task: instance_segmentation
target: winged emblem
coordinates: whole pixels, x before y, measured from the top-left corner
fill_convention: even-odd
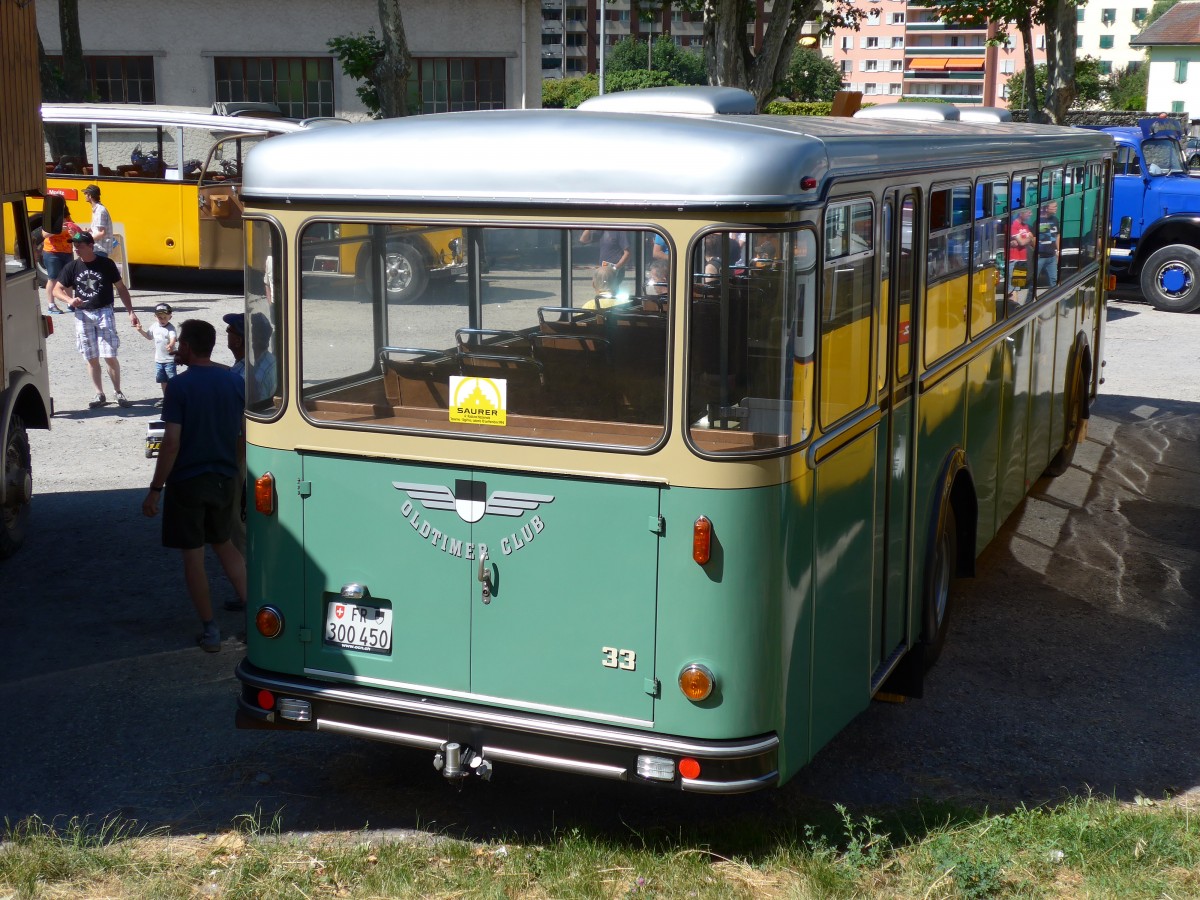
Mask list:
[[[466,523],[473,524],[488,515],[515,517],[554,500],[554,495],[547,495],[506,491],[495,491],[487,497],[485,482],[457,480],[453,491],[445,485],[393,482],[393,487],[404,492],[414,501],[431,510],[454,510]]]

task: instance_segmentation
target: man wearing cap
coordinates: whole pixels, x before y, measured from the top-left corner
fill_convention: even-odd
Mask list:
[[[269,347],[273,329],[269,320],[262,312],[254,312],[250,319],[252,357],[247,394],[248,403],[253,408],[256,403],[270,400],[275,392],[277,379],[275,358]],[[227,338],[228,346],[235,360],[230,370],[247,377],[246,357],[245,316],[242,312],[223,315],[223,319],[227,325]]]
[[[94,242],[94,249],[97,256],[108,257],[111,252],[113,244],[113,223],[108,210],[100,202],[101,193],[99,187],[93,183],[84,188],[83,193],[85,198],[92,208],[92,218],[88,230],[92,235]]]
[[[104,359],[114,390],[116,403],[125,408],[131,404],[121,391],[120,370],[117,354],[120,342],[114,319],[114,290],[120,297],[129,315],[132,327],[139,328],[140,322],[134,310],[130,294],[123,282],[116,263],[94,253],[93,236],[85,231],[79,231],[71,239],[78,257],[63,267],[53,294],[75,314],[77,347],[87,363],[96,393],[88,407],[95,408],[106,405],[99,360]]]

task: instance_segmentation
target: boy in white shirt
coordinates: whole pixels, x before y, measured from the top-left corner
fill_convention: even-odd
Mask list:
[[[168,381],[176,375],[176,367],[174,355],[176,344],[176,328],[170,321],[173,311],[170,305],[164,302],[156,305],[155,309],[156,323],[147,330],[137,324],[137,331],[144,337],[155,342],[155,381],[160,384],[164,397]],[[155,401],[156,408],[163,406],[163,399]]]

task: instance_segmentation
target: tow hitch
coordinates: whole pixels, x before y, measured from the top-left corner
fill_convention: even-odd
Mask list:
[[[476,753],[471,747],[454,742],[448,742],[443,744],[439,752],[435,754],[433,764],[435,769],[441,771],[444,777],[460,786],[466,777],[473,774],[485,781],[490,781],[492,773],[492,763],[484,759],[482,754]]]

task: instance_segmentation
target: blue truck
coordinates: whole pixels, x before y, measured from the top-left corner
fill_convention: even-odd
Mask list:
[[[1110,272],[1138,280],[1144,299],[1160,310],[1188,313],[1200,308],[1200,177],[1190,177],[1183,155],[1184,135],[1180,121],[1163,117],[1140,120],[1138,127],[1105,127],[1097,129],[1113,136],[1117,148],[1112,193]]]

